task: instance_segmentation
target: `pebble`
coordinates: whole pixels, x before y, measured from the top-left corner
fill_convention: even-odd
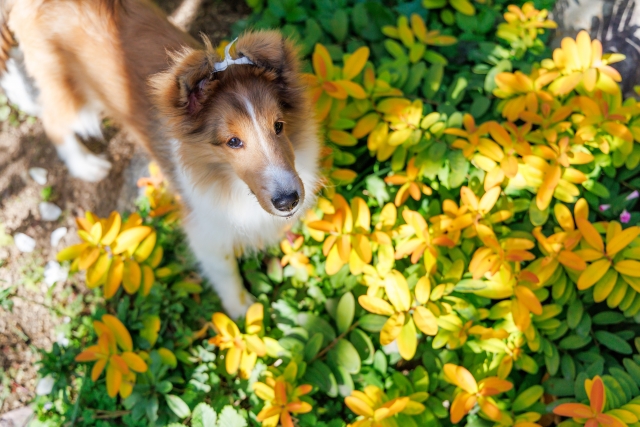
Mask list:
[[[53,389],[55,382],[54,378],[50,374],[40,379],[36,387],[36,393],[38,396],[42,396],[50,394]]]
[[[56,221],[60,217],[62,212],[61,208],[54,204],[50,202],[41,202],[39,205],[39,209],[42,220],[47,221]]]
[[[36,241],[29,236],[23,233],[17,233],[13,236],[15,245],[20,252],[27,253],[32,253],[36,246]]]
[[[44,270],[44,281],[49,287],[53,286],[57,282],[63,282],[67,280],[68,276],[68,270],[64,268],[56,261],[51,260],[46,263]]]
[[[53,248],[57,247],[62,238],[67,234],[68,230],[66,227],[62,227],[55,229],[51,234],[50,241],[52,248]]]
[[[46,185],[47,181],[47,175],[48,173],[46,169],[38,167],[34,167],[29,169],[29,174],[34,181],[41,185]]]

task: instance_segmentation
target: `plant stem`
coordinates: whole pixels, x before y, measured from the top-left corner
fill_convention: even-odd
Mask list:
[[[310,363],[314,361],[323,357],[332,348],[337,344],[337,342],[344,338],[347,334],[357,327],[359,323],[359,321],[357,321],[351,325],[348,329],[337,337],[330,343],[311,360]]]

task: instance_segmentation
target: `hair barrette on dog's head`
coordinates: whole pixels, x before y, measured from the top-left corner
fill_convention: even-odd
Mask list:
[[[253,63],[247,57],[243,56],[236,59],[233,59],[230,54],[230,50],[232,46],[238,39],[237,37],[230,43],[225,47],[225,56],[223,60],[214,64],[214,69],[212,73],[220,72],[226,70],[228,66],[233,64],[240,65],[246,64],[253,65]]]

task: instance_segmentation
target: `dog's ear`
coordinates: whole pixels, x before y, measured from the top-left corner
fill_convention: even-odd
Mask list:
[[[219,60],[216,53],[212,50],[207,42],[206,50],[186,48],[178,52],[168,53],[172,65],[165,71],[152,76],[149,80],[152,98],[161,115],[168,119],[181,128],[182,133],[193,133],[200,125],[199,114],[219,83],[212,72],[216,61]]]
[[[300,95],[304,92],[304,86],[300,72],[301,64],[298,50],[292,41],[284,37],[279,31],[270,30],[248,32],[241,35],[236,43],[235,51],[238,55],[247,57],[255,66],[262,68],[276,75],[276,83],[280,86],[284,101],[300,99]]]

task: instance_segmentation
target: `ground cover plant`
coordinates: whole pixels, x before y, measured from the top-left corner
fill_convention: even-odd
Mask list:
[[[72,319],[70,345],[44,352],[41,373],[50,390],[37,399],[39,422],[44,425],[345,426],[375,427],[448,425],[491,426],[636,426],[640,416],[640,231],[637,208],[640,184],[640,108],[634,99],[622,99],[618,73],[611,65],[625,58],[604,51],[586,32],[564,39],[554,51],[547,47],[548,31],[556,26],[545,11],[553,4],[451,0],[418,2],[250,0],[254,15],[237,27],[278,27],[297,40],[308,62],[306,78],[327,142],[323,164],[328,178],[315,210],[288,231],[279,248],[244,258],[241,269],[257,301],[238,322],[221,313],[219,302],[199,277],[179,228],[179,205],[156,170],[139,184],[146,189],[138,212],[99,218],[89,212],[77,221],[81,243],[59,252],[58,260],[85,274],[87,286],[97,290],[90,314]]]

